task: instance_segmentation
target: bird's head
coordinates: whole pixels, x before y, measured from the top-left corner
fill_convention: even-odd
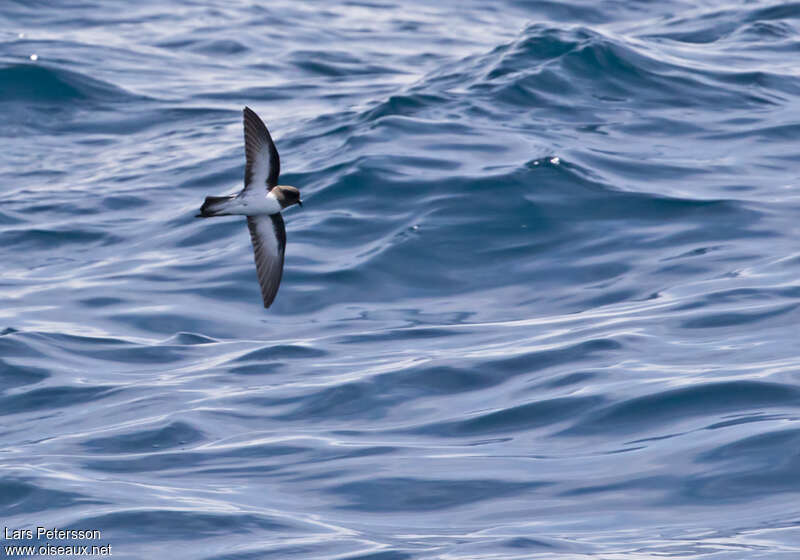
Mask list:
[[[281,205],[281,208],[286,208],[295,204],[297,204],[302,207],[302,199],[301,201],[299,190],[292,186],[283,186],[279,185],[273,188],[271,192],[274,192],[274,195]]]

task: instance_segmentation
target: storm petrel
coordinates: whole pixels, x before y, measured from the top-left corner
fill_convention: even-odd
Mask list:
[[[278,185],[280,166],[279,155],[267,128],[255,112],[245,106],[243,114],[246,163],[243,189],[236,195],[206,197],[197,217],[211,217],[231,215],[246,215],[254,252],[257,275],[261,289],[264,307],[269,308],[277,293],[282,276],[286,238],[286,232],[281,210],[295,204],[302,206],[299,190],[295,187]]]

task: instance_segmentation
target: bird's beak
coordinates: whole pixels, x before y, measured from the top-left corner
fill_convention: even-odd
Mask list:
[[[301,208],[303,205],[303,204],[302,200],[298,199],[297,205],[298,204]]]

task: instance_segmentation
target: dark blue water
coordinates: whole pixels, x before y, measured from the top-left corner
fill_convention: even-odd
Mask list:
[[[0,3],[0,524],[9,530],[51,527],[101,530],[100,539],[4,538],[0,544],[111,545],[113,557],[248,560],[268,558],[327,559],[637,558],[794,559],[800,555],[800,349],[800,2],[759,1],[559,2],[512,0],[330,2],[8,1]],[[300,186],[306,205],[286,211],[288,242],[283,284],[271,310],[262,309],[247,229],[242,219],[195,220],[202,198],[237,191],[243,178],[242,106],[255,109],[269,124],[282,156],[282,183]]]

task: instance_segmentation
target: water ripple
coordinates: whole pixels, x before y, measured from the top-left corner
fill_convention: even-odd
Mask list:
[[[11,2],[0,5],[0,97],[2,130],[0,233],[4,271],[0,283],[0,500],[8,528],[48,526],[98,529],[117,558],[150,558],[177,549],[182,559],[644,557],[795,558],[798,391],[798,273],[797,111],[800,85],[795,63],[800,3],[760,0],[744,3],[530,1],[360,2],[321,6],[279,0],[265,7],[242,2],[115,5]],[[240,218],[200,221],[193,217],[204,196],[236,191],[242,181],[241,113],[246,104],[265,118],[281,153],[282,183],[301,187],[306,206],[285,212],[288,239],[283,284],[271,310],[262,310],[247,230]]]

